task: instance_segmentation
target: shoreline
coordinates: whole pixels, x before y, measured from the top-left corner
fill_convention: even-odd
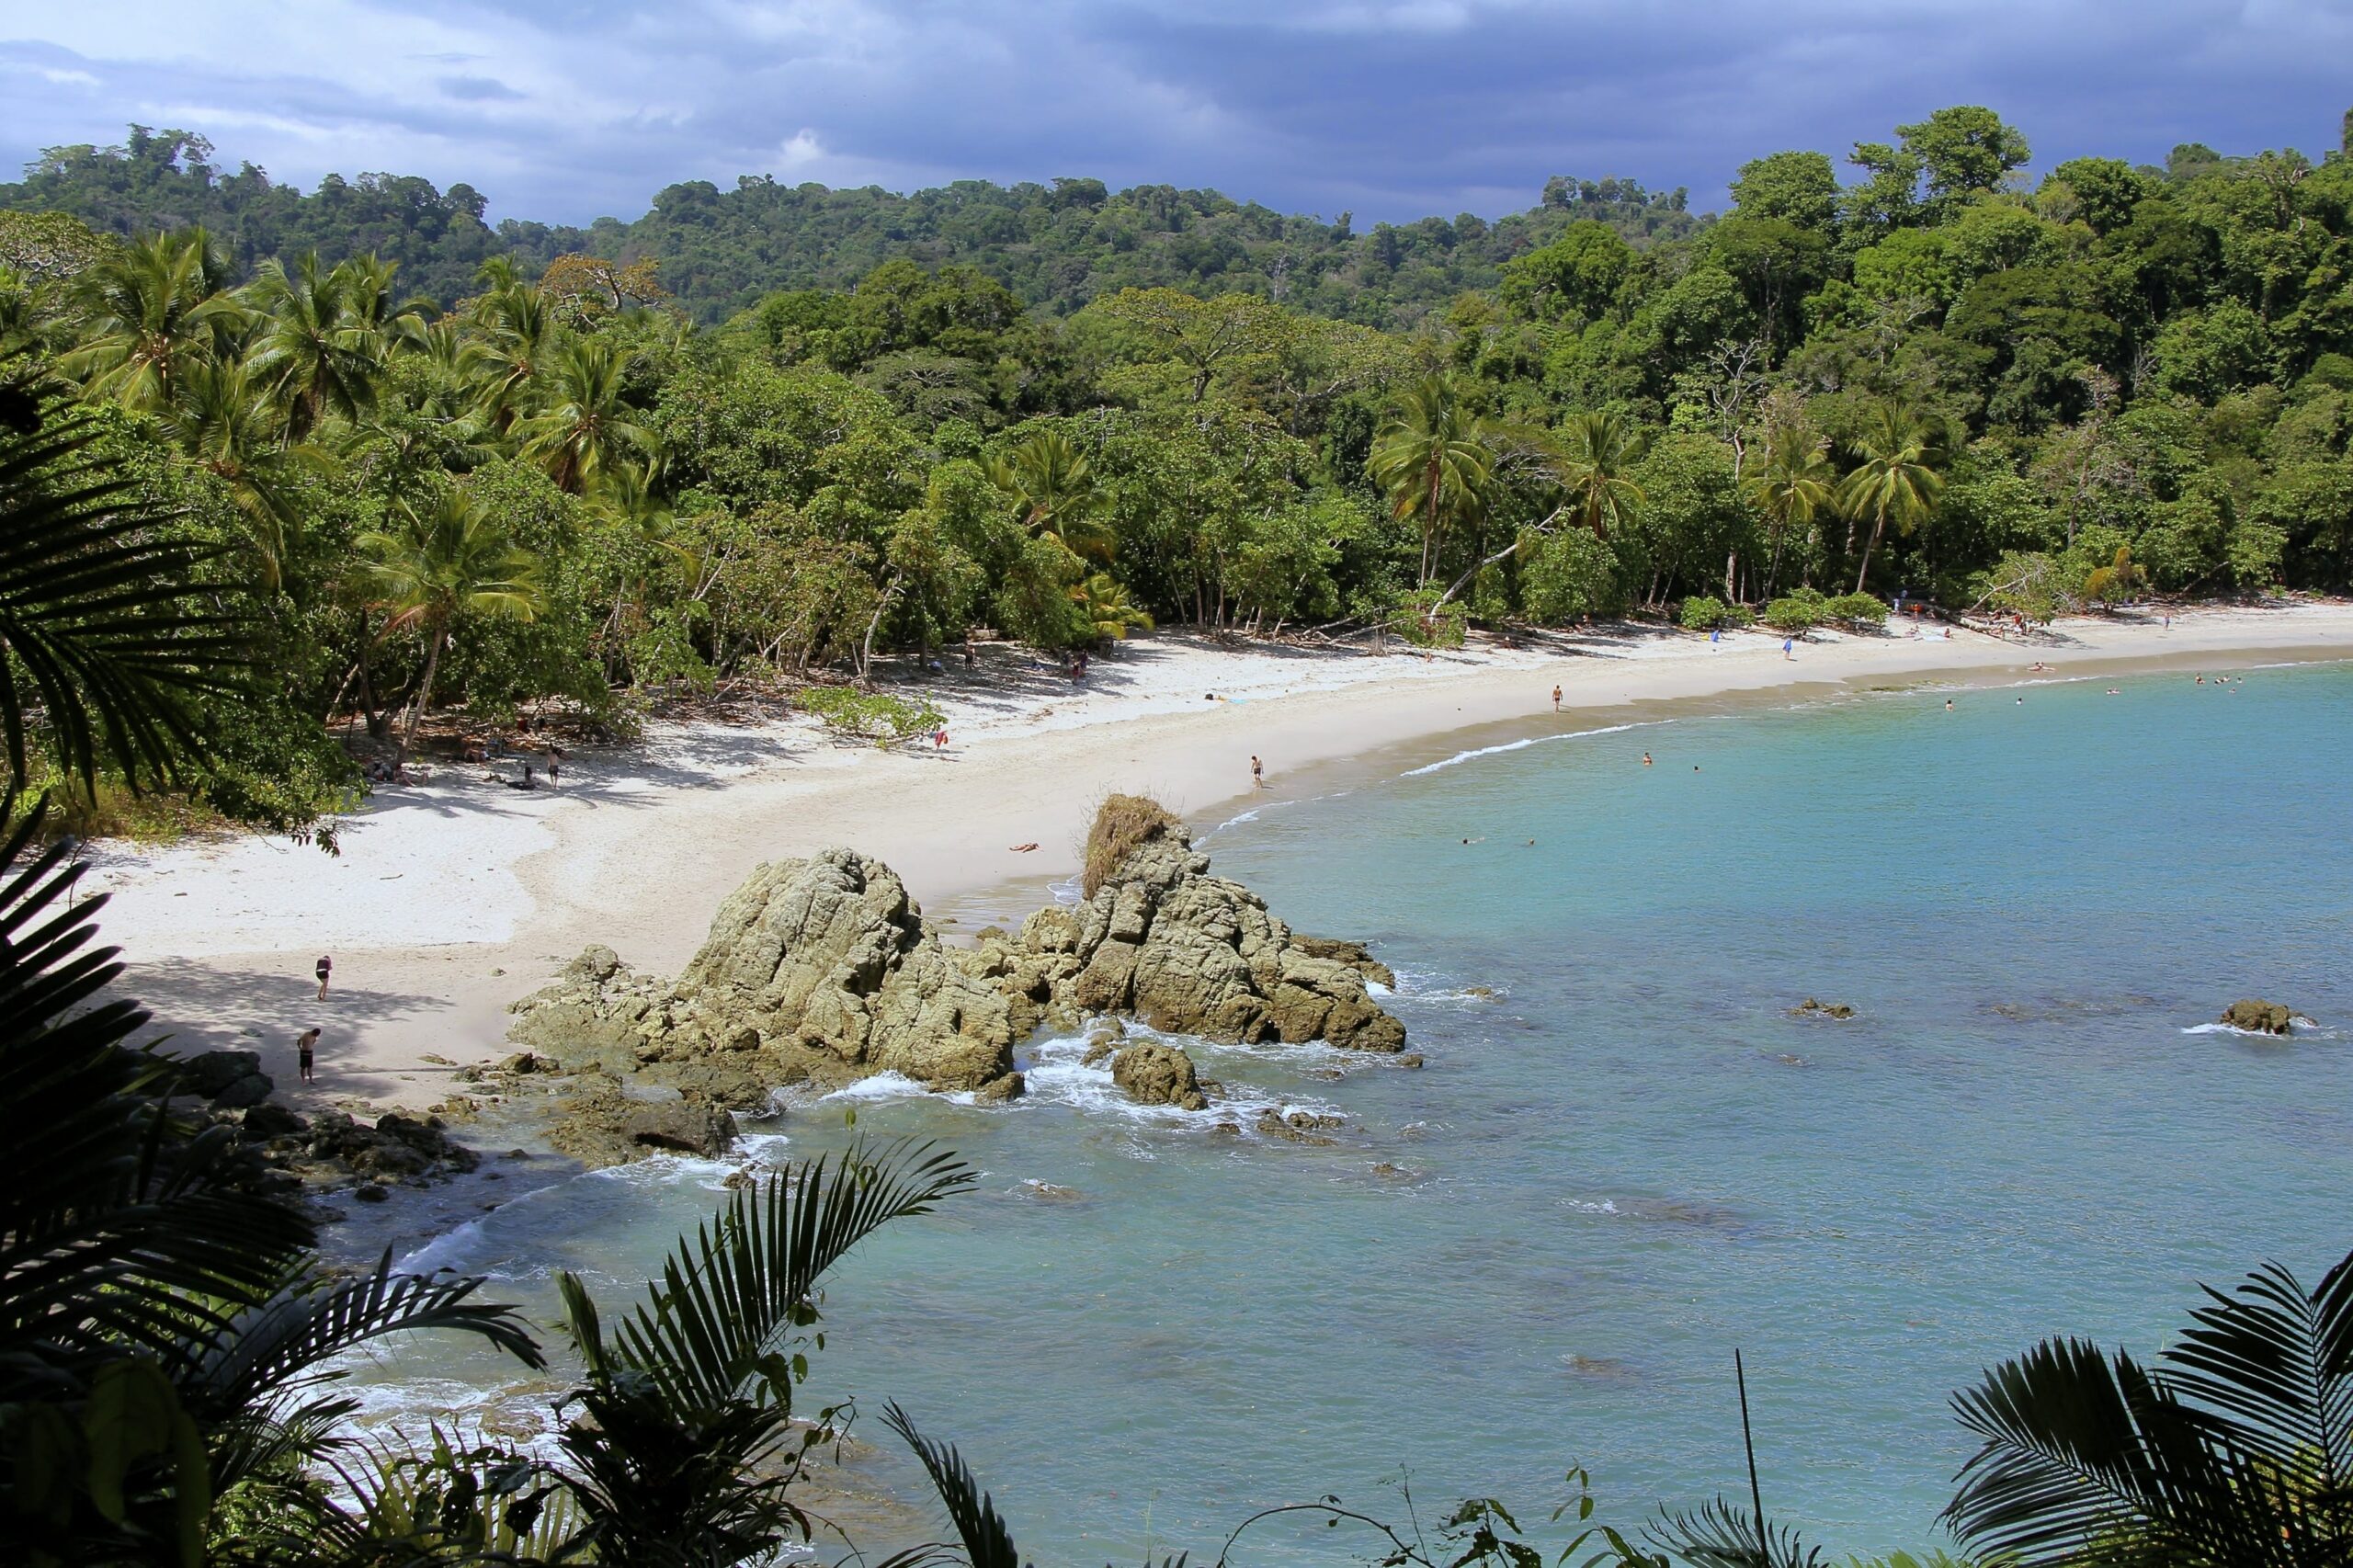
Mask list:
[[[446,1096],[456,1066],[505,1051],[506,1009],[591,942],[605,942],[641,970],[675,974],[699,944],[719,903],[757,863],[847,843],[892,865],[950,937],[1050,901],[1049,883],[1074,873],[1092,807],[1113,790],[1151,794],[1200,829],[1229,820],[1252,798],[1286,801],[1527,737],[1648,719],[1808,702],[1882,686],[1980,687],[2285,662],[2353,660],[2353,604],[2188,612],[2171,625],[2097,618],[2062,622],[2055,645],[2008,643],[1985,637],[1824,636],[1784,661],[1776,634],[1566,633],[1538,645],[1419,654],[1231,650],[1187,634],[1143,639],[1098,662],[1086,687],[1075,688],[1023,653],[995,649],[983,676],[935,679],[952,743],[946,752],[835,747],[806,724],[659,726],[642,748],[611,748],[569,758],[564,790],[527,794],[465,779],[454,766],[425,787],[388,790],[347,823],[341,858],[278,840],[241,838],[142,852],[97,846],[89,886],[115,895],[101,927],[129,963],[125,984],[180,1050],[258,1049],[284,1099],[304,1110],[351,1101],[415,1109]],[[294,1084],[291,1037],[313,1022],[327,1029],[315,1088]],[[319,951],[335,954],[337,983],[322,1004],[309,972]],[[1265,791],[1248,786],[1253,752],[1269,765]]]

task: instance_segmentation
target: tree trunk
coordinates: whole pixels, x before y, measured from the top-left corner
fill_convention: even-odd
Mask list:
[[[438,669],[438,663],[446,636],[446,630],[437,624],[432,633],[417,697],[400,743],[401,756],[404,761],[413,745],[416,730],[428,706]]]
[[[1737,550],[1736,546],[1728,549],[1724,581],[1725,585],[1724,598],[1727,605],[1738,604],[1735,582]]]
[[[1881,535],[1885,519],[1883,511],[1875,518],[1873,529],[1865,544],[1854,592],[1859,594],[1865,591],[1864,586],[1871,553]]]

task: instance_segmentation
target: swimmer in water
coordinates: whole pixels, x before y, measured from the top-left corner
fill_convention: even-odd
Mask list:
[[[1952,710],[1954,708],[1954,702],[1951,699],[1948,699],[1944,705],[1947,710]]]
[[[1643,754],[1642,762],[1643,766],[1649,767],[1654,765],[1654,760],[1651,755],[1647,751]]]

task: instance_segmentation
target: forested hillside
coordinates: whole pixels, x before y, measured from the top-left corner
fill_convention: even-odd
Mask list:
[[[1502,262],[1552,239],[1577,219],[1600,219],[1633,241],[1687,236],[1699,227],[1680,191],[1653,195],[1630,180],[1552,180],[1536,209],[1491,224],[1472,214],[1354,231],[1346,213],[1334,222],[1284,215],[1210,192],[1154,186],[1110,194],[1099,180],[1072,178],[1005,187],[976,180],[903,196],[873,187],[836,190],[745,176],[726,192],[703,180],[669,186],[634,223],[602,218],[586,229],[512,220],[484,224],[484,197],[464,183],[441,192],[422,178],[377,173],[329,177],[307,196],[249,165],[223,174],[204,137],[133,126],[124,145],[51,147],[13,185],[0,185],[0,209],[65,212],[118,237],[203,225],[241,273],[314,249],[330,262],[368,253],[399,264],[404,287],[444,305],[472,290],[475,268],[498,255],[532,275],[561,253],[589,252],[618,260],[656,259],[676,304],[701,322],[716,322],[780,288],[847,288],[885,259],[975,266],[1032,307],[1063,315],[1122,287],[1168,286],[1198,292],[1254,291],[1309,312],[1385,325],[1415,319],[1466,290],[1494,287]]]
[[[339,799],[353,769],[319,722],[349,714],[404,741],[438,704],[482,722],[543,699],[618,725],[655,688],[866,676],[878,652],[935,650],[982,626],[1054,650],[1108,642],[1157,619],[1246,630],[1380,625],[1421,641],[1458,639],[1465,619],[1540,625],[1644,613],[1685,623],[1877,624],[1875,593],[2031,619],[2140,597],[2347,588],[2353,569],[2353,155],[2178,148],[2162,169],[2081,157],[2029,180],[2027,138],[1987,108],[1951,108],[1848,152],[1775,151],[1741,165],[1730,210],[1709,222],[1622,186],[1578,187],[1505,223],[1433,222],[1359,235],[1183,192],[969,186],[917,195],[674,186],[648,218],[581,234],[481,224],[475,193],[379,178],[297,197],[250,173],[217,176],[185,136],[51,157],[8,199],[53,210],[0,216],[0,377],[84,408],[95,452],[233,567],[218,591],[248,603],[262,644],[249,689],[198,700],[186,743],[209,748],[213,809],[291,824]]]

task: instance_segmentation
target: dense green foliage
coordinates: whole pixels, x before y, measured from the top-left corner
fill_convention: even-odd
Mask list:
[[[1728,213],[1703,220],[1623,184],[1557,185],[1532,213],[1352,234],[1205,196],[1077,182],[918,193],[676,186],[641,222],[575,233],[479,223],[474,198],[380,176],[305,195],[211,170],[204,145],[177,132],[45,156],[0,210],[0,333],[78,388],[158,492],[243,559],[277,682],[245,751],[301,778],[242,814],[295,820],[339,786],[316,757],[316,719],[358,709],[379,732],[412,736],[437,700],[484,720],[551,697],[611,724],[650,687],[752,677],[868,677],[878,653],[932,653],[983,625],[1051,650],[1099,643],[1159,622],[1273,631],[1384,626],[1418,643],[1459,642],[1465,625],[1650,614],[1696,627],[1870,627],[1892,595],[2019,620],[2166,596],[2353,585],[2353,157],[2177,150],[2163,169],[2077,158],[2029,183],[2025,137],[1984,108],[1955,108],[1852,150],[1848,181],[1822,153],[1778,152],[1743,165]]]

